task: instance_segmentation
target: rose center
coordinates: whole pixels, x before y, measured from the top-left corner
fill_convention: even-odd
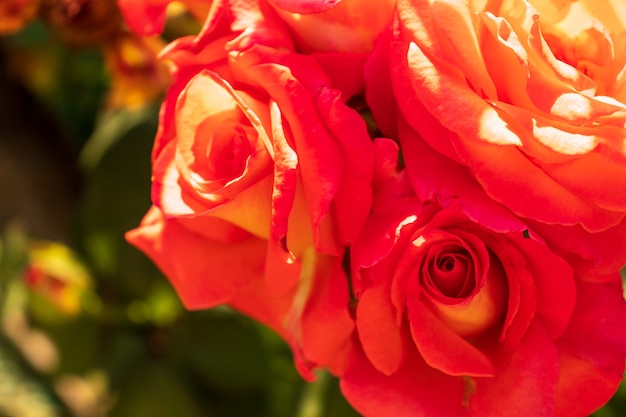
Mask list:
[[[432,232],[415,242],[424,250],[419,269],[419,276],[422,292],[422,299],[446,325],[463,337],[473,337],[479,335],[500,320],[505,309],[507,296],[506,283],[506,276],[498,260],[484,245],[480,238],[459,230],[454,230],[454,234],[442,231]]]
[[[213,133],[206,142],[206,157],[204,160],[204,169],[203,175],[206,180],[231,180],[242,175],[246,165],[246,162],[252,150],[250,142],[246,135],[249,133],[244,131],[243,127],[226,122],[224,128]]]
[[[445,272],[449,272],[453,270],[455,265],[455,261],[453,257],[446,256],[443,260],[439,261],[437,266],[441,271]]]
[[[471,258],[464,250],[460,250],[453,252],[447,252],[440,255],[436,255],[426,272],[425,283],[429,289],[446,297],[455,298],[464,297],[468,296],[474,283],[471,270],[473,269]]]

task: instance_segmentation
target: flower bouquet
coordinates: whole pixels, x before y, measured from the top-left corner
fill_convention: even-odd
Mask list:
[[[626,356],[626,308],[619,271],[626,263],[626,5],[623,1],[489,0],[231,0],[182,2],[201,25],[198,35],[175,38],[159,55],[170,67],[172,83],[163,102],[153,150],[152,209],[126,239],[149,255],[167,276],[188,309],[203,309],[225,304],[271,327],[291,346],[298,371],[306,379],[315,379],[314,370],[324,367],[339,378],[344,397],[364,416],[586,417],[605,403],[621,382]],[[118,0],[128,26],[140,35],[159,34],[165,25],[169,0]]]

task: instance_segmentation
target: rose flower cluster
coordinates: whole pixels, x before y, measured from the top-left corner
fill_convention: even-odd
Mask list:
[[[293,349],[296,366],[304,378],[313,378],[313,369],[325,368],[338,377],[345,397],[364,416],[586,417],[612,397],[623,376],[626,354],[626,309],[619,270],[626,262],[626,5],[623,1],[489,0],[234,0],[190,1],[183,2],[203,26],[198,35],[175,39],[160,54],[170,64],[172,83],[163,102],[153,152],[152,207],[138,228],[127,233],[128,240],[152,258],[170,280],[188,309],[197,309],[226,304],[275,329]],[[119,1],[128,26],[141,35],[160,33],[165,23],[168,0]]]

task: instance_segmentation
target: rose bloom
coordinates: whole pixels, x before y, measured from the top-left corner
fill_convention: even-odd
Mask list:
[[[369,221],[352,249],[353,291],[356,307],[356,333],[351,358],[341,382],[343,392],[355,408],[365,416],[405,416],[490,417],[545,416],[586,417],[610,398],[621,380],[626,352],[626,310],[618,272],[610,282],[599,282],[596,276],[582,275],[548,247],[536,233],[520,220],[487,199],[480,208],[484,216],[479,220],[459,205],[442,206],[436,202],[417,199],[403,170],[397,170],[397,147],[391,140],[379,139],[375,180],[375,197]]]
[[[170,280],[187,308],[195,309],[227,304],[274,328],[293,346],[296,361],[303,375],[311,378],[310,369],[321,362],[339,373],[345,363],[353,322],[346,307],[349,302],[348,280],[342,266],[344,247],[355,239],[366,220],[371,202],[373,147],[362,118],[344,103],[356,89],[354,82],[331,78],[324,69],[328,59],[297,54],[287,31],[274,11],[264,3],[247,2],[247,8],[226,10],[213,7],[199,36],[179,39],[168,46],[161,56],[172,64],[172,85],[161,109],[159,129],[153,151],[152,207],[139,228],[128,233],[127,239],[151,257]]]
[[[513,0],[504,2],[433,0],[399,0],[395,11],[391,30],[383,34],[368,65],[368,102],[383,134],[399,139],[409,175],[420,198],[438,197],[442,199],[469,198],[483,192],[524,219],[561,250],[578,252],[579,261],[598,271],[613,272],[626,262],[625,224],[626,206],[626,100],[624,96],[625,29],[626,2],[614,1],[608,6],[593,1],[571,2]],[[594,239],[601,243],[595,247],[588,242]],[[454,173],[447,172],[442,166],[450,166]],[[463,189],[457,185],[461,182],[467,183]],[[597,232],[603,237],[589,237]]]

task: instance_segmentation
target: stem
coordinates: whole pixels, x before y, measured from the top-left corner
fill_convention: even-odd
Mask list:
[[[330,379],[330,375],[326,371],[322,371],[316,374],[317,380],[309,384],[304,388],[298,411],[295,417],[321,417],[324,415],[325,407],[325,401]]]

